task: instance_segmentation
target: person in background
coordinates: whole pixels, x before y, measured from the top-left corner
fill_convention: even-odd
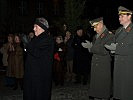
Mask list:
[[[64,44],[62,36],[57,36],[55,42],[56,42],[55,45],[54,56],[54,60],[53,73],[55,74],[53,74],[55,85],[62,85],[60,86],[64,85],[65,71],[66,73],[65,68],[66,70],[65,66],[66,68],[65,63],[65,50],[66,52],[65,44]]]
[[[35,36],[34,32],[30,32],[28,35],[28,37],[29,43]]]
[[[7,74],[12,71],[8,71],[11,69],[9,68],[8,67],[8,56],[9,44],[13,43],[13,38],[14,38],[13,34],[9,34],[7,38],[7,43],[4,43],[2,47],[1,46],[0,51],[3,55],[2,62],[3,62],[3,66],[6,70],[5,84],[7,87],[11,87],[14,86],[14,78],[13,78]],[[10,67],[10,62],[9,65]]]
[[[0,52],[3,56],[2,57],[2,61],[4,69],[7,69],[8,63],[7,59],[8,57],[7,51],[8,49],[8,45],[9,45],[7,41],[6,44],[5,42],[1,48],[0,47]]]
[[[74,49],[74,60],[73,58],[74,64],[74,71],[76,75],[76,79],[75,77],[76,81],[73,83],[77,84],[82,83],[83,85],[87,85],[89,72],[90,72],[90,63],[91,59],[90,58],[90,54],[88,50],[89,49],[87,49],[83,47],[82,47],[81,43],[85,41],[86,39],[87,41],[87,37],[83,31],[83,28],[80,26],[78,26],[76,32],[76,34],[73,40],[72,46]]]
[[[45,18],[37,18],[34,24],[34,29],[35,35],[36,37],[28,44],[26,49],[27,53],[26,63],[25,64],[24,78],[24,82],[23,99],[26,100],[49,100],[51,99],[52,75],[52,69],[53,59],[54,43],[53,39],[48,30],[49,27],[48,22]]]
[[[68,81],[72,81],[74,76],[73,71],[73,60],[74,50],[72,46],[73,40],[72,34],[68,31],[66,31],[66,35],[64,41],[64,42],[66,46],[66,61],[67,67],[67,71],[66,75],[67,73],[66,77]]]
[[[15,60],[14,56],[15,54],[14,41],[14,35],[13,34],[9,34],[8,37],[8,45],[7,52],[8,56],[7,61],[8,61],[8,65],[6,73],[6,78],[7,76],[6,80],[7,78],[7,83],[11,84],[11,87],[14,86],[14,70]]]
[[[20,84],[21,91],[23,88],[23,82],[24,68],[24,57],[23,59],[24,54],[23,50],[23,46],[20,39],[19,35],[15,35],[14,40],[15,44],[14,42],[15,54],[15,58],[14,73],[15,81],[15,85],[13,89],[14,90],[16,90]]]

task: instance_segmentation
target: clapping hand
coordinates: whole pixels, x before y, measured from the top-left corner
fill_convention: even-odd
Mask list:
[[[86,41],[81,43],[81,45],[85,48],[90,49],[92,47],[92,43],[86,40],[85,40]],[[86,42],[86,43],[85,43]]]
[[[112,51],[115,51],[116,49],[117,43],[111,43],[111,45],[109,45],[105,44],[104,46],[108,49]]]

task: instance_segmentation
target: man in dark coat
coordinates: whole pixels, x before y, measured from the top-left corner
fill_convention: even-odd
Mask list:
[[[124,100],[133,100],[133,24],[131,20],[132,18],[132,11],[124,7],[120,6],[118,9],[119,15],[119,21],[122,26],[116,30],[115,37],[115,41],[117,45],[116,46],[115,54],[114,71],[114,93],[113,97],[117,99]]]
[[[83,85],[86,85],[88,81],[88,77],[90,68],[90,62],[91,58],[90,58],[91,56],[88,50],[88,49],[82,47],[81,43],[86,40],[87,40],[87,36],[83,33],[83,30],[81,26],[78,26],[76,32],[76,34],[73,40],[72,46],[74,49],[74,60],[73,58],[74,62],[74,71],[76,74],[76,79],[75,83],[77,83],[75,84],[83,82]],[[82,78],[83,75],[83,80]]]
[[[51,96],[51,90],[52,70],[53,52],[53,40],[48,30],[49,25],[48,24],[47,20],[43,18],[37,18],[34,24],[34,29],[36,37],[29,43],[26,50],[27,52],[27,56],[25,69],[24,80],[24,100],[50,100]]]
[[[98,98],[101,100],[109,100],[111,93],[111,57],[108,50],[103,46],[106,44],[110,44],[112,41],[114,36],[111,32],[110,34],[108,30],[106,27],[103,22],[103,18],[101,17],[96,19],[95,19],[91,21],[91,25],[94,27],[94,32],[95,30],[97,34],[96,35],[94,38],[93,42],[91,44],[89,41],[85,41],[88,43],[82,43],[82,46],[89,49],[91,53],[92,52],[93,53],[91,65],[91,74],[90,87],[90,91],[89,95],[93,98],[91,99]]]

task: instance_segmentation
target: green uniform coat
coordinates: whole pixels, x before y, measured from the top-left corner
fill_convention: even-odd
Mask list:
[[[104,46],[106,44],[110,44],[112,42],[114,35],[110,33],[109,32],[106,28],[105,30],[95,41],[94,43],[93,41],[93,47],[92,45],[91,52],[93,53],[91,67],[91,73],[90,90],[90,96],[100,98],[109,98],[111,94],[111,58],[109,52]]]
[[[115,34],[116,42],[117,44],[118,42],[117,48],[116,46],[115,56],[114,73],[114,97],[117,98],[121,99],[122,100],[133,100],[133,25],[132,23],[125,29],[121,27],[116,31],[116,36]]]

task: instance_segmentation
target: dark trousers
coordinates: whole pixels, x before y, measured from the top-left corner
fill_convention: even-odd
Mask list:
[[[55,85],[64,85],[64,72],[55,72],[54,75],[54,79]]]
[[[21,91],[23,88],[23,79],[21,78],[15,78],[14,90],[16,90],[20,85]]]
[[[5,79],[5,85],[8,86],[13,86],[15,83],[15,78],[6,76]]]

